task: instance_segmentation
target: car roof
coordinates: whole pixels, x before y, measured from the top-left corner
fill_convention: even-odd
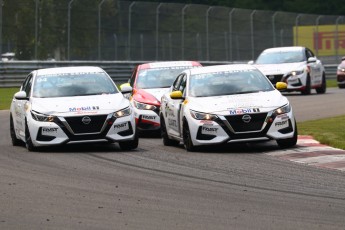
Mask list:
[[[192,67],[193,66],[200,66],[202,65],[198,62],[194,61],[165,61],[163,62],[154,62],[146,63],[138,65],[138,69],[149,69],[158,68],[171,67],[188,66]]]
[[[277,52],[281,51],[279,52],[295,51],[303,51],[301,50],[305,49],[305,47],[299,46],[290,46],[288,47],[281,47],[269,48],[264,50],[263,53],[266,52],[264,53],[271,52]]]
[[[193,75],[197,74],[210,73],[217,72],[234,71],[253,70],[257,70],[257,68],[252,65],[246,64],[228,64],[226,65],[216,65],[203,67],[190,69],[188,71]]]
[[[55,74],[74,73],[79,73],[98,72],[104,72],[104,70],[102,68],[93,66],[75,66],[73,67],[60,67],[50,68],[40,69],[36,70],[37,74],[40,75]]]

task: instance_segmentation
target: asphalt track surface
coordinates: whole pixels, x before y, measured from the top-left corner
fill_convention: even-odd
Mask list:
[[[142,136],[137,150],[124,152],[116,145],[77,145],[45,149],[40,152],[29,152],[23,147],[11,147],[9,132],[9,111],[0,111],[0,152],[0,229],[165,229],[329,229],[345,229],[345,172],[336,170],[314,167],[273,156],[281,151],[274,142],[246,145],[233,145],[205,148],[200,152],[188,153],[181,147],[164,147],[160,138],[153,136]],[[345,90],[329,89],[325,95],[302,96],[298,94],[288,94],[298,121],[315,119],[345,114],[344,106]],[[295,150],[302,148],[298,145]]]

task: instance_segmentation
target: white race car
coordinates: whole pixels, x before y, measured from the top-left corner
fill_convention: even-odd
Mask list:
[[[186,70],[178,76],[168,92],[162,98],[160,115],[161,121],[161,131],[164,145],[176,145],[182,142],[188,151],[194,151],[198,146],[238,142],[267,141],[275,140],[281,148],[293,147],[297,141],[297,128],[291,105],[286,97],[277,90],[286,90],[286,83],[281,82],[277,83],[275,88],[262,72],[250,65],[243,64],[241,65],[224,65],[204,67]]]
[[[160,126],[159,112],[160,108],[160,100],[163,94],[167,92],[179,73],[186,69],[202,66],[200,63],[193,61],[166,61],[164,62],[154,62],[137,65],[133,72],[129,82],[130,85],[133,89],[133,93],[130,98],[133,108],[138,130],[143,131],[150,131],[159,130]]]
[[[254,65],[266,75],[273,84],[277,82],[286,82],[288,85],[286,91],[298,91],[306,95],[311,94],[311,89],[315,89],[318,94],[326,93],[326,76],[324,67],[322,63],[309,48],[296,46],[295,47],[284,47],[270,48],[263,51],[258,57],[256,61],[250,61],[249,63]]]
[[[19,92],[14,95],[10,110],[10,132],[13,145],[19,145],[24,142],[29,151],[37,150],[38,147],[76,143],[99,142],[118,142],[122,150],[129,150],[138,147],[138,136],[136,132],[136,126],[132,108],[129,102],[118,89],[108,74],[102,69],[98,67],[61,67],[35,70],[28,75],[22,85]],[[132,87],[125,87],[124,93],[132,90]]]

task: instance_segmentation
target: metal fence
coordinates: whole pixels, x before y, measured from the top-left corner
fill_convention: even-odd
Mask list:
[[[18,59],[27,60],[130,60],[179,60],[220,61],[246,61],[255,59],[262,50],[270,47],[299,45],[308,46],[326,64],[336,64],[345,53],[345,16],[312,15],[292,13],[242,9],[194,4],[159,3],[136,1],[96,0],[61,0],[57,1],[39,0],[13,0],[9,1],[0,0],[0,52],[15,52]]]

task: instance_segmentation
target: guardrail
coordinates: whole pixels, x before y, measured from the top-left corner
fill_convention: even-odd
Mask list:
[[[124,61],[9,61],[7,62],[0,62],[0,87],[19,87],[23,81],[26,76],[32,71],[36,69],[42,68],[46,68],[68,66],[98,66],[104,69],[111,77],[116,83],[120,84],[126,82],[130,77],[132,71],[135,66],[145,62],[137,61],[130,61],[132,62]],[[325,65],[326,74],[327,78],[331,79],[335,79],[336,76],[337,64],[330,65]],[[201,64],[205,66],[221,64],[229,64],[229,62],[201,62]]]

